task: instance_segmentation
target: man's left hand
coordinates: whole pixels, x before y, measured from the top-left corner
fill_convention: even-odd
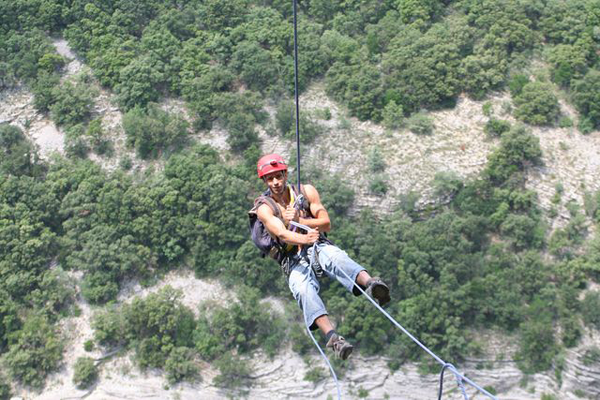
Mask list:
[[[299,222],[299,211],[292,206],[288,205],[283,215],[284,221],[286,226],[289,226],[289,221]]]

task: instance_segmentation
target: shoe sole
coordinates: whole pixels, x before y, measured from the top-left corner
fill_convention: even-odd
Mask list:
[[[344,347],[340,352],[339,357],[340,359],[345,360],[350,356],[353,350],[353,346],[351,345]]]
[[[372,297],[373,297],[377,300],[378,300],[380,306],[382,306],[390,302],[391,299],[389,295],[389,288],[386,286],[382,284],[374,284],[372,290]]]

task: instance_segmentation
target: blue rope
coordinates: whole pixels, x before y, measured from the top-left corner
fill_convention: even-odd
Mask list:
[[[338,380],[334,370],[328,358],[323,351],[314,337],[310,329],[309,321],[306,319],[306,315],[304,314],[306,297],[305,295],[303,298],[303,313],[305,316],[305,324],[308,332],[312,340],[322,356],[329,368],[332,376],[336,385],[338,400],[341,400],[341,392]],[[308,267],[310,272],[314,263],[316,252],[316,242],[312,247],[313,251],[310,259],[310,263]],[[307,280],[305,285],[309,286],[310,280]],[[311,228],[305,227],[309,229]]]
[[[493,400],[497,400],[499,399],[486,390],[482,388],[474,382],[460,373],[452,364],[447,363],[438,356],[418,340],[392,317],[354,281],[342,269],[338,269],[351,281],[353,281],[353,285],[363,294],[367,297],[370,302],[374,304],[376,308],[380,311],[397,327],[425,351],[448,370],[453,373],[462,392],[465,399],[469,400],[464,387],[463,381],[468,383],[480,392]]]

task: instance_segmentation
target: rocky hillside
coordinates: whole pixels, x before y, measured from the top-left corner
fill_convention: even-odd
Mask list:
[[[455,108],[431,113],[436,128],[431,136],[418,136],[406,130],[389,131],[378,125],[348,117],[345,109],[327,97],[321,84],[316,83],[301,98],[303,112],[314,113],[326,108],[331,112],[331,119],[322,122],[326,130],[303,155],[303,165],[342,175],[357,193],[356,208],[368,206],[385,213],[393,209],[400,194],[416,191],[422,204],[434,201],[431,182],[438,171],[452,171],[462,177],[472,177],[481,171],[496,140],[487,138],[482,129],[489,118],[482,111],[482,103],[461,96]],[[210,364],[202,364],[201,380],[196,384],[183,383],[169,386],[159,371],[140,372],[133,364],[128,353],[119,353],[106,358],[98,351],[90,353],[102,366],[99,382],[88,391],[79,391],[71,382],[74,360],[84,354],[83,343],[91,337],[90,319],[94,310],[78,295],[79,316],[63,319],[61,329],[68,341],[62,368],[50,377],[43,392],[37,393],[21,388],[16,392],[19,399],[217,399],[244,397],[252,399],[277,398],[335,398],[335,386],[329,377],[316,384],[303,380],[307,371],[316,366],[325,366],[316,353],[306,361],[288,348],[274,359],[259,354],[251,360],[254,370],[247,393],[228,392],[213,385],[212,380],[217,374]],[[486,332],[477,332],[489,345],[478,359],[469,360],[459,368],[480,385],[494,387],[502,399],[539,399],[544,394],[553,394],[559,399],[600,398],[600,363],[584,363],[585,353],[591,346],[600,346],[599,332],[587,331],[578,347],[567,350],[560,378],[551,373],[524,376],[512,360],[514,345],[509,337],[499,337]],[[552,227],[563,226],[570,218],[565,206],[571,199],[582,205],[585,191],[595,192],[600,189],[600,131],[583,136],[573,128],[532,128],[543,149],[543,166],[530,170],[527,185],[537,192],[541,206],[547,210],[554,206],[553,199],[558,184],[564,188],[557,216],[548,222]],[[415,365],[404,365],[398,371],[390,372],[384,358],[367,358],[355,353],[346,374],[339,379],[344,398],[428,399],[437,397],[437,375],[421,375]],[[24,87],[0,93],[0,121],[21,126],[45,158],[50,158],[53,152],[63,153],[64,134],[50,119],[34,111],[32,94]],[[144,295],[166,285],[182,289],[184,303],[195,309],[200,302],[214,300],[222,290],[218,283],[198,280],[191,273],[179,272],[170,274],[154,287],[145,290],[133,282],[120,293],[119,302],[126,302],[136,295]],[[102,118],[102,124],[115,146],[115,155],[110,158],[92,156],[107,169],[115,169],[124,153],[132,157],[138,170],[148,167],[126,148],[119,108],[114,104],[111,92],[101,90],[93,112]],[[385,161],[389,190],[385,197],[370,195],[365,174],[367,155],[374,148],[379,149]],[[294,152],[294,142],[268,135],[263,129],[260,133],[263,152],[277,151],[288,157]],[[513,121],[506,109],[511,100],[506,93],[496,93],[485,101],[491,103],[491,114]],[[216,126],[210,132],[196,135],[197,140],[208,143],[227,154],[227,145],[222,131]],[[60,54],[71,58],[65,78],[85,68],[73,55],[64,41],[56,41],[55,45]],[[446,375],[444,399],[462,399],[450,375]],[[185,113],[185,107],[175,100],[163,102],[164,107]],[[574,116],[573,110],[561,101],[561,113],[567,116]],[[285,305],[273,300],[277,310],[283,312]],[[483,398],[470,389],[471,398]],[[160,168],[161,161],[153,161],[154,166]]]

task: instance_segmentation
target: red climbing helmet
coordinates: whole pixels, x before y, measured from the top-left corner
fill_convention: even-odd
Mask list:
[[[276,154],[268,154],[260,158],[257,164],[257,169],[258,177],[261,178],[265,175],[278,171],[287,171],[288,167],[284,160],[280,155]]]

